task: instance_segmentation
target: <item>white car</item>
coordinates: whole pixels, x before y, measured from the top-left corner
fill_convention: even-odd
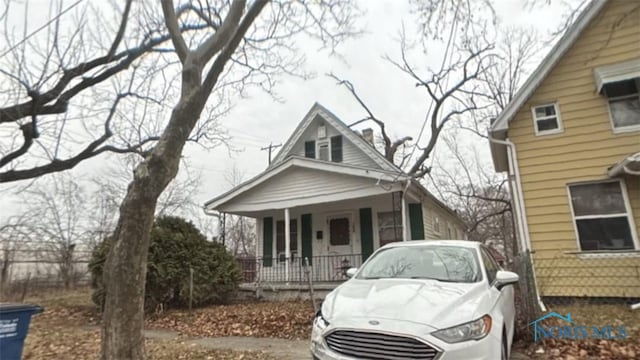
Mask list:
[[[514,333],[515,309],[513,284],[518,281],[518,274],[501,270],[485,245],[476,242],[456,240],[414,241],[389,244],[379,249],[358,269],[349,269],[350,279],[328,294],[313,322],[311,350],[314,360],[384,359],[491,360],[508,359]]]

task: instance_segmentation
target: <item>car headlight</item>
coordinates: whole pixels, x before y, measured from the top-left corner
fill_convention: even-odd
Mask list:
[[[466,323],[449,328],[440,330],[431,334],[434,336],[448,343],[455,343],[470,340],[477,340],[483,338],[490,332],[492,324],[492,318],[488,315],[482,316],[482,318]]]
[[[318,327],[319,329],[320,330],[324,330],[328,325],[329,327],[329,323],[324,317],[321,310],[316,314],[316,316],[314,320],[314,326]]]

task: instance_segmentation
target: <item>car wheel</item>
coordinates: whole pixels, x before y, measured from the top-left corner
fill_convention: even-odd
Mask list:
[[[501,351],[501,360],[508,360],[509,358],[509,353],[507,337],[505,331],[503,330],[502,340]]]

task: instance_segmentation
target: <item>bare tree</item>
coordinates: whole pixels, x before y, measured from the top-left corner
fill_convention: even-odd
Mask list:
[[[435,161],[436,168],[431,175],[432,185],[436,190],[439,196],[458,212],[461,218],[465,221],[468,239],[485,243],[493,243],[503,248],[507,259],[513,259],[516,253],[515,236],[510,191],[507,179],[500,174],[495,173],[486,159],[481,158],[483,151],[477,148],[486,144],[471,144],[463,145],[459,138],[459,133],[454,130],[443,136],[443,141],[446,146],[447,153],[440,152]],[[447,159],[444,164],[442,159]]]
[[[493,55],[493,43],[487,40],[482,30],[477,30],[480,35],[474,35],[467,32],[458,36],[451,31],[442,63],[439,70],[426,69],[421,71],[409,61],[411,46],[403,30],[400,42],[400,59],[396,60],[388,56],[385,57],[393,66],[411,79],[416,86],[425,90],[428,109],[424,116],[420,132],[416,135],[406,136],[393,140],[388,136],[384,120],[377,116],[359,95],[351,82],[342,79],[333,74],[328,74],[341,85],[345,86],[366,113],[364,118],[351,124],[353,126],[366,121],[372,121],[379,127],[383,141],[383,151],[386,158],[404,168],[409,175],[415,178],[422,178],[432,170],[425,163],[432,153],[445,126],[457,119],[466,117],[475,112],[481,111],[491,106],[484,101],[488,95],[481,91],[481,83],[486,73],[491,67],[491,59]],[[412,152],[402,154],[398,160],[397,151],[407,146],[412,141]],[[426,140],[422,141],[424,130],[429,134]],[[452,27],[458,27],[457,18],[454,18]]]
[[[26,208],[25,214],[26,218],[25,223],[36,245],[32,251],[33,255],[40,257],[42,261],[52,261],[57,268],[57,274],[67,289],[75,285],[76,281],[81,274],[81,270],[77,268],[77,250],[88,252],[86,245],[88,240],[87,221],[90,210],[87,201],[87,193],[82,186],[66,174],[53,177],[47,182],[38,182],[22,194]]]
[[[16,254],[20,249],[21,244],[29,242],[32,238],[27,221],[28,217],[24,214],[19,214],[2,220],[0,227],[0,294],[7,294],[7,286],[11,277],[11,265],[15,260]]]
[[[204,7],[203,3],[188,3],[176,9],[171,0],[162,0],[163,20],[180,63],[180,94],[157,143],[144,154],[144,160],[137,166],[120,209],[120,215],[113,238],[111,249],[105,264],[106,293],[102,335],[102,359],[142,359],[144,354],[143,317],[144,284],[150,232],[158,198],[177,173],[183,148],[197,124],[212,92],[219,91],[220,80],[239,86],[256,81],[269,91],[272,77],[281,72],[294,72],[300,63],[277,54],[291,48],[290,36],[302,33],[318,38],[325,44],[334,45],[351,34],[352,3],[339,1],[289,2],[272,3],[265,1],[256,1],[247,6],[245,1],[222,2]],[[206,32],[191,36],[181,29],[180,13],[188,12],[188,21],[209,26]],[[233,82],[233,70],[239,67],[241,76]]]
[[[230,251],[236,256],[255,256],[256,235],[255,231],[256,227],[254,219],[241,216],[227,214],[224,218],[225,223],[223,228],[224,234],[225,244]],[[225,175],[225,179],[231,187],[235,187],[241,184],[246,174],[238,168],[235,164]]]

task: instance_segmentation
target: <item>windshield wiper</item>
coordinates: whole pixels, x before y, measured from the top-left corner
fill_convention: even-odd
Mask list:
[[[435,280],[441,282],[459,282],[459,281],[451,279],[447,279],[431,277],[421,276],[413,276],[409,278],[412,279],[420,279]]]

